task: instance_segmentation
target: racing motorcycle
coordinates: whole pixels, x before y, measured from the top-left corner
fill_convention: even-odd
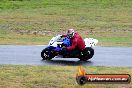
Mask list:
[[[48,46],[42,50],[41,55],[41,56],[43,59],[44,60],[50,60],[56,56],[60,56],[60,55],[64,58],[78,58],[82,61],[86,61],[92,58],[94,54],[94,50],[93,48],[98,42],[98,40],[93,38],[86,38],[84,39],[85,43],[85,49],[83,51],[75,50],[68,52],[62,53],[62,49],[63,47],[67,47],[71,45],[70,40],[69,38],[65,37],[60,37],[63,35],[58,35],[54,37],[49,41],[49,42]]]

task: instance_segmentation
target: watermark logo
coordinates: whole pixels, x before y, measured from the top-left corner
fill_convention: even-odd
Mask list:
[[[101,84],[99,83],[103,84],[107,83],[108,85],[108,83],[113,84],[119,84],[130,83],[131,79],[131,76],[128,74],[87,74],[84,68],[83,69],[81,65],[79,68],[79,71],[77,75],[76,76],[76,80],[79,85],[82,85],[88,83],[92,83]]]

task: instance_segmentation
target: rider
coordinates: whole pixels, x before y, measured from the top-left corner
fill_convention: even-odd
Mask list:
[[[75,29],[68,29],[67,34],[62,35],[63,37],[67,37],[70,38],[71,44],[71,46],[67,47],[65,47],[61,50],[65,52],[67,51],[71,51],[76,50],[83,51],[85,48],[85,43],[83,39],[78,33],[73,30]]]

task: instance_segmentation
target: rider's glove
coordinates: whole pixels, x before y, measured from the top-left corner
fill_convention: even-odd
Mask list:
[[[68,49],[66,47],[62,47],[62,51],[66,51]]]
[[[62,38],[65,36],[61,35],[59,36]]]

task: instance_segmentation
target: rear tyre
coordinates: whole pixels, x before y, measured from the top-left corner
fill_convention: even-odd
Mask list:
[[[53,56],[49,54],[52,53],[46,48],[44,49],[43,49],[41,53],[41,57],[44,59],[41,60],[50,60],[54,57]]]
[[[83,54],[80,58],[81,61],[86,61],[92,58],[94,54],[94,49],[90,47],[86,47],[82,53]]]

